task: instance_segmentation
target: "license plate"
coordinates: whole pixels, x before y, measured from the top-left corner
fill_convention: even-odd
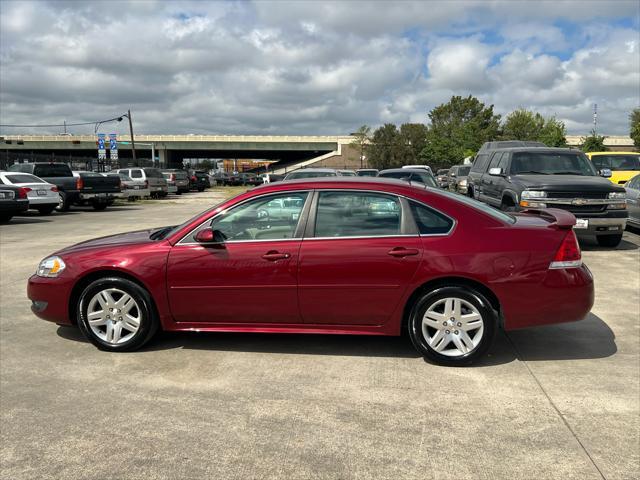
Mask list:
[[[574,228],[577,229],[587,229],[589,225],[588,224],[588,219],[576,219],[576,224]]]
[[[106,198],[107,194],[106,196],[106,193],[99,193],[98,196],[98,198]]]
[[[135,191],[136,190],[139,190],[140,187],[138,186],[134,186]]]
[[[37,190],[37,195],[41,196],[45,196],[47,195],[47,191],[45,190]]]

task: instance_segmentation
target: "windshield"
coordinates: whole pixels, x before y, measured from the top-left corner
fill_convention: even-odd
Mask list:
[[[595,155],[592,157],[592,161],[596,168],[608,168],[614,171],[640,171],[640,154],[630,154],[628,155]]]
[[[34,175],[41,177],[69,177],[73,176],[72,172],[68,166],[64,164],[38,164],[34,166]]]
[[[515,152],[513,156],[509,173],[512,175],[523,174],[569,174],[591,176],[597,175],[596,171],[591,163],[584,154],[577,152]]]
[[[468,176],[471,168],[471,166],[466,166],[464,167],[460,167],[458,170],[458,176]]]
[[[329,177],[333,177],[337,176],[335,172],[295,172],[290,174],[285,178],[290,179],[297,179],[310,178]]]

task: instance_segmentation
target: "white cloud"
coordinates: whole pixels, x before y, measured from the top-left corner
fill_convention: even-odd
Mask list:
[[[132,108],[139,133],[348,133],[365,123],[425,121],[429,110],[454,95],[474,94],[504,114],[522,105],[565,120],[571,132],[584,133],[589,129],[591,103],[599,103],[602,132],[627,133],[627,112],[639,104],[640,75],[637,1],[591,1],[587,8],[577,8],[574,2],[256,2],[118,2],[116,7],[105,8],[105,2],[1,2],[0,9],[0,123],[53,123],[107,118]],[[615,26],[621,19],[626,27]]]

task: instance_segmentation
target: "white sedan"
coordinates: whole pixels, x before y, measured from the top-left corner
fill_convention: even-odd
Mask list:
[[[60,199],[57,187],[36,176],[27,173],[15,172],[0,172],[0,177],[3,183],[16,186],[16,187],[25,188],[29,202],[29,208],[37,210],[40,214],[47,215],[51,213],[58,206]]]

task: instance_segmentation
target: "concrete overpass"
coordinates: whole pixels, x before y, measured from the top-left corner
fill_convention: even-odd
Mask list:
[[[349,135],[339,136],[243,136],[221,135],[135,135],[137,158],[151,160],[152,147],[160,167],[180,167],[185,158],[250,158],[276,160],[272,171],[279,173],[302,167],[316,166],[353,169],[367,166],[366,159],[362,161],[357,147],[351,144],[355,138]],[[0,135],[0,160],[7,162],[49,159],[63,161],[80,158],[95,159],[97,155],[96,135]],[[633,151],[634,147],[631,139],[626,136],[606,136],[605,144],[609,150]],[[129,135],[119,135],[119,148],[120,166],[131,165],[131,148]],[[566,136],[569,147],[578,148],[582,141],[582,136]]]
[[[135,135],[136,158],[151,160],[152,149],[160,167],[179,167],[186,158],[251,158],[277,160],[275,167],[279,170],[290,169],[293,165],[314,163],[315,161],[332,159],[340,168],[359,166],[359,155],[350,145],[353,140],[352,136],[243,136],[209,135]],[[97,154],[96,135],[0,135],[0,152],[12,152],[11,158],[19,157],[27,161],[30,157],[41,159],[44,154],[63,162],[65,158],[95,158]],[[119,135],[119,158],[122,165],[130,163],[132,158],[130,135]],[[358,164],[352,165],[355,157]]]

